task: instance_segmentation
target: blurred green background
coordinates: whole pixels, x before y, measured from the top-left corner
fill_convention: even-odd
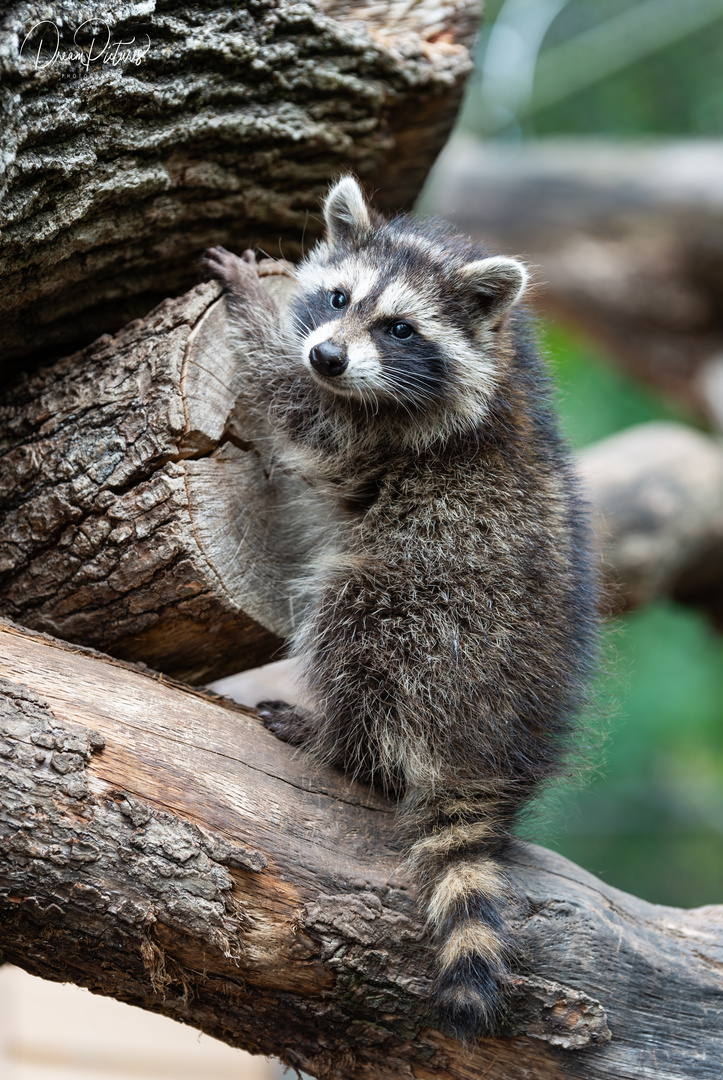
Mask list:
[[[557,850],[610,883],[651,901],[687,907],[723,901],[723,640],[696,611],[669,602],[662,602],[610,622],[604,635],[604,669],[584,737],[592,767],[582,782],[565,780],[542,799],[523,833]],[[720,137],[723,126],[723,0],[568,0],[489,0],[478,48],[477,69],[471,80],[459,127],[486,140],[579,135],[619,138]],[[557,376],[564,425],[575,448],[637,423],[658,418],[689,419],[671,403],[615,369],[598,349],[557,322],[542,326],[548,353]]]
[[[544,798],[524,831],[531,839],[552,847],[615,886],[654,902],[689,907],[723,901],[723,639],[699,613],[670,601],[660,601],[640,611],[610,621],[605,630],[602,653],[603,671],[583,738],[590,767],[580,786],[579,776],[558,786]],[[613,368],[598,350],[557,323],[543,327],[547,351],[557,376],[564,427],[573,445],[578,448],[632,424],[660,418],[682,419],[681,411]]]
[[[475,57],[475,70],[468,82],[466,100],[458,124],[463,130],[489,137],[568,135],[646,138],[673,136],[702,138],[719,137],[723,129],[723,0],[487,0]]]

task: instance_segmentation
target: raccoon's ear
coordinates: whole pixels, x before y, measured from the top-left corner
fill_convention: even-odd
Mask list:
[[[357,181],[352,176],[345,176],[332,187],[324,203],[323,213],[331,245],[365,232],[371,227],[371,220],[365,197]]]
[[[471,291],[475,298],[481,320],[488,321],[498,319],[519,300],[525,289],[529,276],[523,264],[514,259],[502,256],[495,256],[465,264],[458,273],[464,288]]]

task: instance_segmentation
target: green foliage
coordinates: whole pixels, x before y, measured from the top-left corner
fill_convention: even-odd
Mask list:
[[[692,422],[683,408],[678,408],[669,400],[633,381],[628,375],[612,366],[602,352],[593,345],[557,323],[549,322],[544,326],[543,339],[546,352],[556,376],[564,430],[573,447],[581,447],[636,424],[661,419]]]
[[[540,76],[533,85],[532,99],[522,107],[519,117],[495,133],[503,138],[557,135],[600,135],[621,138],[635,137],[718,136],[723,128],[723,95],[720,88],[720,73],[723,69],[723,8],[703,26],[697,26],[692,18],[689,31],[681,30],[677,39],[660,45],[656,24],[666,16],[662,1],[658,12],[652,0],[567,0],[546,31],[538,57],[538,75],[540,70],[539,58],[567,42],[580,42],[580,50],[574,49],[567,63],[554,64],[554,82],[570,89],[549,106],[540,100]],[[502,0],[487,0],[478,50],[479,70],[471,77],[460,126],[483,137],[489,134],[488,102],[482,92],[481,70],[490,33],[503,6]],[[605,33],[633,8],[641,11],[636,34],[637,59],[596,79],[597,55],[602,54],[603,60],[616,51],[616,42]],[[589,84],[576,87],[574,73],[567,69],[582,57],[589,73]],[[694,0],[694,8],[701,7],[701,0]],[[525,23],[518,16],[517,27]],[[511,51],[510,64],[515,62]]]
[[[720,73],[723,69],[723,6],[720,19],[701,29],[643,57],[637,62],[547,108],[535,112],[523,125],[524,134],[549,135],[563,132],[567,135],[588,135],[592,133],[617,137],[654,136],[702,136],[720,133],[723,128],[723,96],[720,84]],[[618,13],[622,9],[619,0],[573,0],[560,14],[551,27],[546,44],[552,44]]]

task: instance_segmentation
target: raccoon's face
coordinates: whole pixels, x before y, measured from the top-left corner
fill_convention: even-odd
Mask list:
[[[479,394],[489,397],[495,383],[495,359],[490,345],[495,328],[523,291],[527,273],[519,262],[502,257],[466,260],[471,245],[441,229],[425,229],[404,217],[387,222],[370,212],[360,187],[348,176],[333,187],[324,205],[327,237],[298,270],[300,293],[293,315],[303,363],[312,378],[328,391],[375,406],[398,406],[405,410],[423,410],[441,402],[456,403],[464,410],[464,400],[474,397],[474,413],[479,414]]]
[[[331,392],[375,404],[389,402],[421,404],[442,393],[445,376],[444,358],[432,332],[431,319],[423,312],[418,293],[395,282],[390,282],[364,259],[357,257],[330,263],[313,275],[315,288],[305,290],[298,317],[302,335],[301,358],[313,378]]]

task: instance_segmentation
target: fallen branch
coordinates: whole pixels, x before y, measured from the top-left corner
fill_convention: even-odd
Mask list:
[[[425,1007],[430,958],[411,887],[400,863],[390,805],[337,773],[310,769],[306,760],[272,738],[249,711],[100,656],[4,624],[0,629],[0,722],[0,912],[4,958],[47,978],[68,980],[191,1024],[235,1046],[274,1055],[321,1078],[455,1080],[577,1077],[592,1080],[718,1080],[723,1062],[723,1027],[719,1005],[723,986],[723,908],[687,912],[651,905],[610,888],[560,857],[535,847],[521,847],[512,875],[522,898],[515,926],[526,957],[507,1036],[484,1041],[473,1053],[433,1028]]]

